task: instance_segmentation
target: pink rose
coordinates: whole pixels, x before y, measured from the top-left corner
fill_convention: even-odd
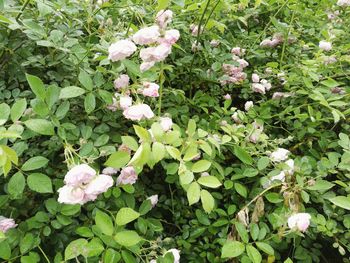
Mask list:
[[[148,196],[147,200],[150,200],[152,207],[155,207],[158,202],[158,195],[153,195],[149,197]]]
[[[133,41],[137,44],[142,45],[146,45],[154,43],[157,41],[160,35],[159,28],[159,27],[155,25],[153,26],[152,26],[141,29],[133,35]]]
[[[244,54],[246,50],[239,47],[234,47],[233,49],[232,47],[231,53],[235,55],[240,56],[244,55]]]
[[[4,233],[5,233],[10,229],[14,228],[18,225],[17,224],[16,225],[14,219],[8,218],[6,218],[2,216],[0,216],[0,231]]]
[[[130,79],[128,75],[124,74],[123,74],[118,77],[120,78],[118,78],[114,81],[114,85],[115,89],[118,89],[116,90],[127,87],[129,84]]]
[[[259,83],[260,82],[260,78],[259,75],[254,73],[253,75],[252,73],[252,81],[255,83]]]
[[[157,41],[160,43],[169,44],[167,45],[172,45],[176,43],[180,36],[180,35],[179,31],[175,29],[170,29],[172,30],[167,30],[165,33],[164,38],[161,38]]]
[[[142,72],[144,72],[151,68],[155,65],[155,62],[153,61],[151,62],[143,62],[140,66],[141,73]]]
[[[83,189],[79,187],[69,186],[71,185],[66,185],[58,189],[59,197],[58,196],[58,201],[59,203],[72,204],[81,204],[81,205],[88,201],[89,200],[85,200],[85,194]]]
[[[262,79],[260,82],[264,87],[266,91],[269,91],[270,90],[272,86],[271,83],[269,83],[266,79]]]
[[[305,232],[309,226],[310,224],[311,215],[307,213],[298,213],[293,215],[288,218],[288,227],[291,229],[296,229],[302,232]]]
[[[124,117],[128,119],[135,120],[139,121],[144,118],[149,119],[153,118],[154,116],[154,114],[151,109],[147,104],[139,104],[131,106],[123,111],[123,113]]]
[[[166,131],[170,130],[173,124],[172,119],[168,117],[163,117],[161,118],[160,119],[160,124],[163,130],[163,131],[167,132]]]
[[[71,169],[68,172],[65,176],[64,183],[71,186],[78,186],[82,184],[85,184],[91,181],[92,178],[96,176],[96,171],[88,165],[86,164],[82,164],[75,166]]]
[[[109,54],[108,58],[113,61],[118,61],[126,58],[133,54],[136,50],[137,48],[135,44],[132,41],[128,40],[121,40],[114,43],[109,47],[108,52],[109,50]]]
[[[197,36],[198,35],[198,31],[199,29],[198,25],[192,24],[191,23],[190,28],[191,33],[193,36]]]
[[[172,21],[173,13],[171,10],[161,10],[157,13],[156,18],[156,22],[161,29],[162,27],[162,29],[166,27],[168,23],[170,23]]]
[[[323,40],[319,42],[319,48],[325,51],[330,51],[332,48],[332,44],[331,42],[323,41]]]
[[[119,185],[134,184],[137,180],[137,175],[133,167],[131,166],[130,166],[122,169],[120,174],[118,178],[117,179],[117,185]]]
[[[262,94],[265,94],[265,89],[264,85],[263,85],[259,83],[253,83],[252,86],[252,91],[255,92]]]
[[[214,40],[211,40],[210,44],[212,47],[216,47],[219,46],[220,42],[221,41],[217,40],[213,39]]]
[[[132,104],[132,98],[129,96],[120,96],[119,98],[119,102],[120,108],[124,110],[131,106]]]
[[[113,186],[114,182],[112,177],[108,175],[102,174],[101,174],[96,177],[86,186],[85,190],[85,194],[91,197],[96,196],[93,200],[100,194],[106,192],[109,188]]]
[[[144,90],[143,88],[142,93],[144,96],[151,97],[158,97],[159,95],[158,91],[159,89],[159,85],[155,84],[156,83],[144,82],[143,84]]]
[[[165,44],[161,44],[155,47],[152,47],[141,49],[140,54],[140,58],[145,62],[159,62],[164,60],[171,52],[171,45]]]

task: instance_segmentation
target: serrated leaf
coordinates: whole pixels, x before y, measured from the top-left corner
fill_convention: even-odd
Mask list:
[[[29,175],[27,179],[27,183],[30,189],[36,192],[41,193],[51,193],[53,192],[52,188],[52,184],[51,179],[47,176],[43,174],[39,173],[33,173]]]

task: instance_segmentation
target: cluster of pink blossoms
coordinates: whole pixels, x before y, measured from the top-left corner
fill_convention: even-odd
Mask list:
[[[162,62],[171,52],[172,46],[176,43],[180,36],[179,30],[173,29],[166,30],[167,26],[172,20],[173,13],[169,10],[162,10],[157,13],[155,25],[141,29],[132,36],[132,40],[121,40],[111,45],[109,49],[109,59],[113,61],[118,61],[126,58],[132,55],[137,49],[136,45],[150,45],[152,46],[140,49],[140,56],[142,63],[139,68],[143,72],[154,66],[156,62]],[[114,86],[118,92],[115,95],[113,99],[113,104],[108,106],[108,109],[113,110],[121,109],[125,118],[136,121],[153,118],[154,114],[149,105],[142,103],[138,103],[133,105],[133,101],[130,95],[132,91],[129,88],[130,79],[128,75],[122,73],[114,82]],[[159,97],[159,85],[151,82],[145,81],[137,91],[139,93],[146,97]]]
[[[221,79],[221,85],[224,85],[232,83],[237,84],[241,82],[246,79],[247,75],[247,74],[243,72],[244,68],[245,68],[250,65],[247,61],[242,58],[240,58],[244,55],[245,51],[246,50],[239,47],[235,47],[231,50],[233,62],[237,65],[229,64],[223,64],[222,69],[224,73],[224,74]]]
[[[6,233],[9,229],[15,228],[17,225],[13,219],[4,217],[2,216],[0,216],[0,230],[2,233]]]
[[[272,48],[277,46],[284,42],[284,38],[282,34],[281,33],[277,33],[273,35],[272,39],[268,38],[263,40],[260,44],[261,47],[267,47]],[[289,44],[290,44],[296,41],[296,38],[293,36],[289,36],[288,39],[287,38]]]
[[[114,183],[112,177],[108,175],[102,174],[97,175],[96,171],[87,164],[82,164],[74,167],[66,174],[64,179],[65,185],[58,190],[59,193],[58,202],[68,204],[85,204],[86,202],[95,200],[99,194],[106,192]]]
[[[254,73],[253,75],[252,73],[252,81],[253,83],[251,87],[253,92],[258,92],[256,93],[264,94],[271,89],[272,85],[265,79],[261,79],[260,81],[260,78],[258,74]]]

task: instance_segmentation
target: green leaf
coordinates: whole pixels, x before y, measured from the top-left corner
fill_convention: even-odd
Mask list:
[[[59,98],[61,99],[65,99],[77,97],[83,95],[85,92],[85,90],[79,87],[74,86],[70,86],[61,89],[60,92]]]
[[[101,242],[98,238],[94,238],[86,245],[83,256],[84,255],[86,257],[94,257],[98,256],[104,251],[104,247]]]
[[[334,204],[337,206],[338,206],[347,210],[350,210],[350,197],[348,196],[338,196],[328,199]]]
[[[54,127],[51,122],[48,121],[43,119],[31,119],[24,122],[24,124],[30,129],[37,133],[44,135],[53,135],[55,134],[54,129]]]
[[[133,126],[133,127],[137,136],[141,139],[142,142],[151,142],[151,137],[149,132],[144,128],[140,126],[134,125]]]
[[[197,203],[200,199],[200,195],[201,189],[198,183],[196,182],[192,182],[187,190],[187,196],[189,204],[190,205]]]
[[[279,203],[283,201],[283,199],[282,199],[280,194],[279,193],[271,192],[272,193],[267,193],[265,196],[268,201],[272,203]]]
[[[90,93],[85,97],[84,103],[84,107],[86,112],[89,114],[94,110],[96,106],[96,102],[94,94]]]
[[[34,243],[34,235],[31,233],[26,233],[24,237],[22,238],[21,238],[19,246],[20,247],[20,251],[23,255],[24,254],[30,250],[33,247]]]
[[[257,167],[259,170],[263,170],[268,166],[270,161],[268,157],[264,156],[262,157],[258,160]]]
[[[121,257],[120,253],[115,250],[111,248],[109,248],[105,251],[103,259],[103,262],[114,263],[118,263],[120,261]]]
[[[222,251],[221,258],[232,258],[240,256],[245,250],[245,246],[243,243],[236,241],[227,241],[222,248]]]
[[[126,67],[128,75],[139,76],[141,75],[141,73],[139,65],[132,61],[127,59],[124,59],[122,62],[125,67]]]
[[[132,150],[135,151],[138,149],[138,144],[137,142],[133,137],[129,136],[122,136],[121,139],[122,139],[122,143]]]
[[[137,232],[129,230],[125,230],[117,233],[114,238],[117,243],[123,246],[129,247],[135,245],[141,241],[141,239]]]
[[[158,11],[164,9],[166,9],[169,5],[171,1],[169,0],[158,0],[157,12]]]
[[[260,263],[262,261],[262,257],[259,251],[254,247],[252,245],[248,244],[246,247],[246,249],[248,256],[252,261],[254,263]]]
[[[33,157],[28,160],[23,164],[22,169],[24,171],[29,171],[38,169],[43,167],[46,166],[49,161],[47,158],[40,156],[35,156],[37,157]]]
[[[84,239],[78,239],[69,243],[65,250],[65,259],[66,261],[77,257],[82,254],[83,254],[86,249],[86,247],[88,243],[88,241]]]
[[[78,77],[79,81],[87,90],[92,91],[93,89],[93,83],[91,78],[89,74],[86,72],[82,70],[81,70]]]
[[[97,226],[102,232],[103,233],[109,236],[110,236],[113,234],[114,230],[114,228],[112,220],[109,215],[99,210],[97,210],[95,217],[95,221]]]
[[[165,147],[162,143],[156,142],[154,142],[152,146],[152,152],[153,158],[156,163],[163,159],[165,157],[165,153],[166,153]]]
[[[191,171],[195,173],[200,173],[206,171],[210,168],[211,164],[211,162],[206,160],[201,160],[199,161],[198,161],[192,165]]]
[[[8,119],[9,115],[10,115],[10,111],[11,111],[9,106],[5,103],[1,103],[0,106],[0,125],[1,125],[5,124]]]
[[[246,227],[240,222],[235,222],[235,227],[239,235],[244,243],[248,243],[249,241],[249,237]]]
[[[329,190],[330,189],[334,186],[334,184],[328,181],[324,180],[317,180],[314,185],[310,186],[307,187],[308,190],[325,191]]]
[[[137,219],[140,215],[139,213],[130,208],[126,207],[125,208],[121,208],[118,212],[116,216],[116,224],[120,226],[128,224],[128,223],[133,221]]]
[[[6,240],[1,242],[0,243],[0,258],[7,260],[10,259],[11,255],[11,249],[7,241]]]
[[[207,187],[213,188],[217,188],[222,185],[220,181],[214,176],[203,176],[198,179],[198,183]]]
[[[187,132],[186,130],[188,136],[191,137],[193,136],[196,130],[196,122],[192,119],[190,119],[188,123],[187,130]]]
[[[242,196],[246,198],[248,194],[247,188],[243,185],[239,183],[234,183],[234,187],[237,192]]]
[[[119,151],[110,155],[108,159],[105,163],[106,166],[111,167],[118,169],[123,167],[129,162],[130,158],[130,154],[124,151]]]
[[[27,179],[27,183],[30,189],[36,192],[41,193],[51,193],[53,192],[52,187],[52,183],[50,178],[44,174],[40,173],[33,173],[29,175]]]
[[[25,178],[21,172],[18,172],[12,176],[8,184],[7,189],[12,198],[17,198],[21,196],[25,187]]]
[[[237,145],[235,145],[234,148],[234,153],[237,157],[240,160],[244,163],[249,165],[253,164],[253,160],[252,158],[244,149]]]
[[[274,253],[274,250],[269,244],[262,242],[257,242],[255,243],[256,245],[259,249],[267,254],[272,255],[273,257]]]
[[[35,76],[28,74],[26,74],[26,77],[31,89],[36,96],[38,98],[42,101],[44,101],[46,97],[46,92],[44,84],[41,80],[41,79]]]
[[[201,191],[200,195],[203,208],[205,211],[205,212],[209,213],[214,209],[215,201],[211,194],[206,190],[201,190]]]
[[[11,120],[14,122],[20,119],[20,118],[23,114],[26,109],[27,105],[26,99],[19,99],[21,100],[17,100],[13,105],[11,109]],[[1,114],[0,116],[2,116]]]

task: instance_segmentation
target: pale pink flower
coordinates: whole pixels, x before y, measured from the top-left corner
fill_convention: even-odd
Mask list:
[[[131,97],[126,95],[127,96],[120,96],[119,98],[119,102],[120,108],[124,110],[131,106],[132,104],[132,99]]]
[[[236,124],[240,124],[242,122],[239,117],[237,112],[234,112],[232,116],[231,117],[234,121]]]
[[[172,21],[173,13],[171,10],[161,10],[157,13],[156,18],[156,22],[160,28],[164,29],[167,25],[169,23]]]
[[[165,44],[161,44],[155,47],[152,47],[141,49],[140,53],[140,57],[143,61],[144,62],[156,62],[163,61],[171,52],[171,45]]]
[[[259,83],[253,83],[252,85],[252,89],[253,91],[261,94],[265,94],[265,89],[264,85],[263,85]]]
[[[112,167],[107,167],[102,170],[102,174],[109,175],[113,175],[119,172],[119,169],[116,169]]]
[[[292,96],[292,94],[290,93],[279,92],[275,92],[272,97],[272,99],[276,99],[285,98]]]
[[[290,154],[290,151],[287,150],[283,148],[278,148],[278,149],[271,153],[270,156],[271,160],[274,162],[279,162],[283,161],[287,159],[289,154]]]
[[[231,49],[231,53],[235,55],[240,56],[244,55],[246,50],[241,48],[242,47],[235,47]]]
[[[129,84],[130,79],[128,75],[124,74],[120,75],[116,80],[115,78],[114,85],[115,89],[118,89],[116,90],[127,87]]]
[[[164,37],[159,39],[158,42],[160,43],[169,44],[167,45],[172,45],[176,43],[180,36],[180,32],[179,31],[175,29],[171,29],[166,31]]]
[[[301,231],[301,232],[305,232],[308,228],[310,224],[311,215],[307,213],[296,213],[298,214],[291,215],[288,219],[288,227],[291,229],[295,229]]]
[[[155,83],[145,82],[143,84],[144,90],[143,88],[142,93],[144,96],[151,97],[158,97],[159,95],[158,91],[160,86]]]
[[[17,224],[16,225],[14,219],[8,218],[1,216],[0,217],[0,231],[4,233],[5,233],[10,229],[14,228],[18,225]]]
[[[130,166],[122,169],[120,174],[118,178],[117,179],[117,185],[120,185],[133,184],[137,181],[137,177],[138,178],[134,168],[131,166]]]
[[[142,45],[146,45],[154,43],[157,41],[160,35],[159,28],[159,27],[155,25],[153,26],[152,26],[140,29],[140,30],[133,35],[133,41],[137,44]]]
[[[88,165],[86,164],[75,165],[72,169],[71,168],[65,176],[64,180],[65,184],[72,186],[78,186],[82,184],[85,184],[91,181],[91,179],[95,177],[96,175],[96,171]]]
[[[75,187],[70,185],[65,185],[57,190],[59,194],[58,201],[59,203],[72,204],[81,204],[81,205],[87,202],[88,200],[85,199],[85,193],[83,189],[79,187]]]
[[[141,72],[144,72],[151,68],[155,65],[155,62],[153,61],[151,62],[145,62],[141,63],[140,68]]]
[[[146,104],[138,104],[129,107],[123,111],[123,115],[128,119],[140,121],[142,119],[147,118],[145,119],[150,119],[154,117],[154,114],[150,107]]]
[[[152,207],[155,207],[158,202],[158,195],[153,195],[149,197],[148,196],[147,200],[150,200]]]
[[[245,111],[249,111],[249,109],[251,109],[254,105],[253,101],[247,101],[244,106],[245,107]]]
[[[236,61],[238,62],[241,68],[245,68],[245,67],[249,66],[249,64],[246,60],[242,59],[237,59]]]
[[[192,24],[191,23],[190,28],[191,33],[193,36],[197,36],[198,34],[198,29],[199,29],[198,25]]]
[[[345,7],[350,6],[350,0],[338,0],[337,3],[338,7],[339,6]]]
[[[85,190],[85,194],[88,195],[91,200],[94,200],[100,194],[106,192],[109,188],[113,186],[114,182],[112,177],[108,175],[102,174],[101,174],[96,177],[86,186]]]
[[[172,119],[168,117],[163,117],[161,118],[160,119],[160,124],[163,130],[163,131],[167,132],[166,131],[170,130],[173,124]]]
[[[211,40],[210,44],[212,47],[216,47],[219,46],[220,42],[221,41],[217,40],[213,39],[215,40]]]
[[[227,100],[231,100],[231,95],[230,94],[226,94],[225,96],[224,94],[224,99]]]
[[[325,51],[330,51],[332,48],[332,44],[333,43],[329,42],[323,40],[319,42],[319,48]]]
[[[116,99],[116,98],[113,97],[112,99],[113,103],[109,105],[107,105],[107,109],[111,110],[112,111],[116,111],[118,108],[118,103]]]
[[[266,79],[262,79],[260,82],[264,87],[266,91],[269,91],[270,90],[272,86],[271,83],[269,83]]]
[[[122,60],[128,57],[133,54],[136,50],[137,48],[135,44],[132,41],[128,40],[121,40],[112,44],[108,49],[109,53],[108,59],[112,60],[113,61],[117,61]]]
[[[254,73],[253,75],[252,73],[252,81],[255,83],[259,83],[260,82],[260,78],[258,74]]]
[[[323,63],[326,65],[332,64],[337,62],[337,58],[333,55],[331,56],[327,56],[323,57]]]
[[[169,253],[169,252],[173,254],[174,259],[174,263],[180,263],[180,250],[176,249],[172,248],[174,249],[170,249],[165,253]]]
[[[281,171],[278,175],[274,176],[271,177],[271,182],[275,181],[275,180],[283,182],[285,182],[285,177],[286,175],[284,171]]]

